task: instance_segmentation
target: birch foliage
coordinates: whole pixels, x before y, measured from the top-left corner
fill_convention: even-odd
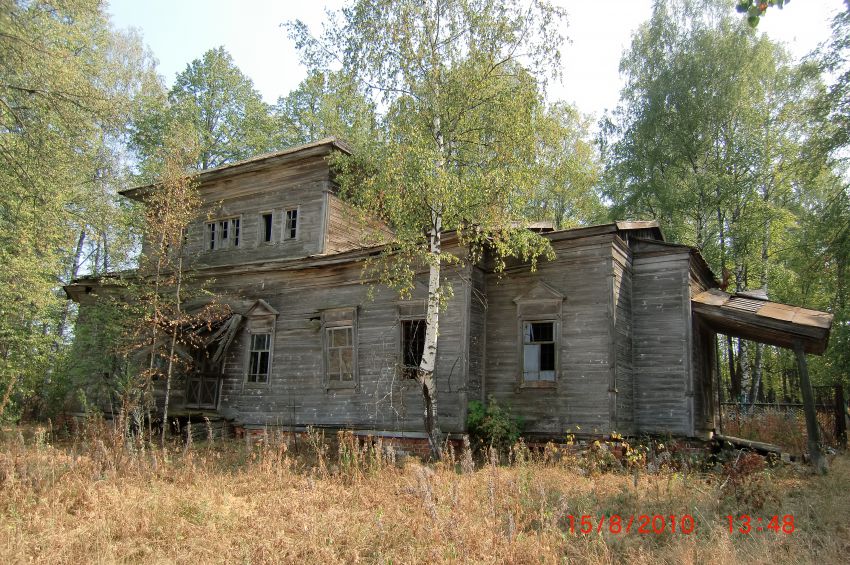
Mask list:
[[[460,259],[441,247],[445,232],[454,231],[475,257],[486,247],[493,251],[498,268],[509,255],[533,262],[550,251],[544,239],[522,228],[528,205],[539,185],[535,139],[535,119],[543,110],[542,94],[547,78],[558,74],[562,41],[557,25],[566,14],[546,1],[444,0],[416,1],[358,0],[331,19],[318,39],[301,22],[287,24],[307,66],[314,70],[336,68],[364,87],[383,115],[378,139],[361,142],[353,157],[337,159],[342,195],[372,215],[376,215],[395,230],[395,239],[388,244],[383,278],[404,292],[411,290],[413,273],[424,265],[429,269],[429,284],[426,343],[419,374],[426,409],[425,424],[434,452],[439,454],[440,432],[437,421],[435,372],[440,302],[447,294],[440,267]]]

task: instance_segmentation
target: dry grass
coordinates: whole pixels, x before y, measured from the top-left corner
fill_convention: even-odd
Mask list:
[[[656,458],[661,470],[651,474],[645,466],[600,473],[599,454],[582,457],[550,451],[547,457],[530,457],[526,450],[516,452],[511,465],[465,462],[424,465],[413,459],[395,463],[380,447],[358,445],[349,436],[318,459],[314,446],[298,455],[277,437],[247,448],[244,441],[174,448],[166,453],[129,445],[102,428],[67,443],[52,445],[39,435],[24,440],[16,430],[6,433],[0,456],[0,562],[99,563],[128,562],[195,563],[412,563],[425,562],[738,563],[844,562],[848,551],[850,456],[836,456],[828,477],[811,477],[800,467],[765,468],[762,461],[740,456],[726,464],[726,472],[698,472],[674,457]],[[694,534],[571,534],[566,515],[592,516],[645,514],[692,515],[697,525]],[[794,514],[795,533],[729,534],[725,514]]]

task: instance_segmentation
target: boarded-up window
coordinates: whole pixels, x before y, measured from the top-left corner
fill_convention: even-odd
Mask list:
[[[326,311],[322,313],[326,384],[328,388],[346,388],[355,386],[357,377],[357,347],[356,324],[356,310],[352,308],[340,308]]]

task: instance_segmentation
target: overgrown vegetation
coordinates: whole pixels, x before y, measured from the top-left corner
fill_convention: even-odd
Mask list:
[[[733,452],[717,463],[682,446],[651,442],[640,446],[646,457],[626,466],[622,457],[602,456],[617,445],[552,445],[533,450],[520,443],[502,460],[495,452],[478,464],[460,453],[430,467],[398,454],[386,442],[367,440],[346,432],[330,439],[315,430],[297,439],[271,430],[249,441],[220,440],[203,423],[191,425],[189,443],[171,443],[165,451],[93,419],[62,441],[48,428],[4,428],[0,448],[0,514],[5,525],[0,540],[0,559],[4,562],[102,562],[155,560],[181,562],[439,562],[483,560],[518,563],[626,563],[754,563],[843,562],[848,532],[850,461],[845,454],[834,459],[830,476],[810,478],[804,468],[772,462],[757,455]],[[780,528],[742,533],[741,515],[767,518],[779,515]],[[665,532],[638,533],[640,515],[665,517]],[[670,517],[694,517],[693,533],[670,532]],[[793,516],[793,533],[780,530],[786,516]],[[616,515],[625,529],[631,516],[637,517],[628,534],[618,529]],[[729,531],[728,515],[735,516],[734,532]],[[619,461],[611,465],[595,464],[603,460]]]
[[[511,413],[510,408],[499,404],[495,399],[490,398],[485,406],[482,402],[477,400],[469,402],[467,416],[467,430],[476,447],[494,446],[498,449],[503,450],[515,444],[519,439],[524,423],[522,418]]]

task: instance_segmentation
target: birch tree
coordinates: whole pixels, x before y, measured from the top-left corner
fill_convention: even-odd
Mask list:
[[[331,19],[317,39],[301,21],[287,24],[307,66],[314,70],[336,68],[367,88],[368,94],[383,111],[380,139],[357,146],[354,157],[337,159],[342,195],[372,215],[378,215],[395,230],[395,239],[387,245],[385,279],[403,292],[410,289],[415,269],[427,266],[428,282],[425,347],[417,375],[425,404],[425,425],[433,453],[439,457],[441,440],[435,368],[438,346],[440,307],[449,291],[442,277],[443,266],[459,259],[443,249],[444,234],[455,229],[461,243],[472,250],[491,249],[499,266],[511,254],[533,262],[550,250],[545,240],[521,227],[523,215],[539,184],[536,166],[535,118],[541,111],[546,78],[558,74],[562,38],[557,28],[565,13],[542,0],[500,2],[495,0],[357,0]]]

